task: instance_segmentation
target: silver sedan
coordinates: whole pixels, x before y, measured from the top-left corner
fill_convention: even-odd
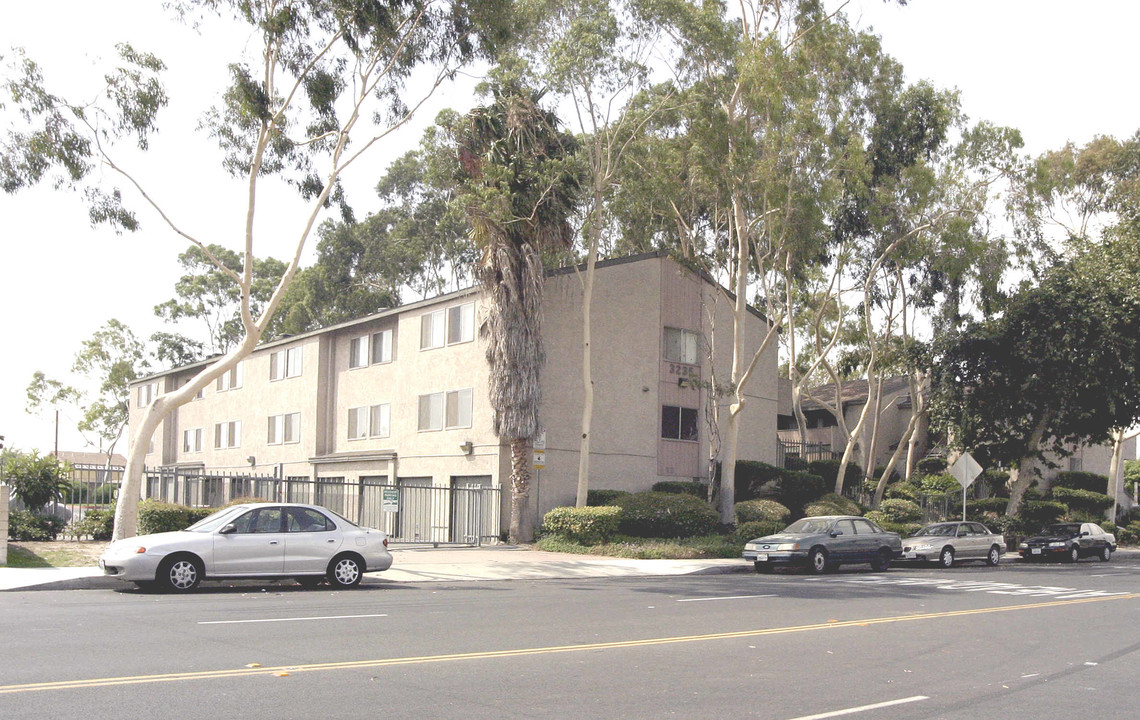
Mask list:
[[[992,566],[996,566],[1001,558],[1004,540],[1001,535],[995,534],[982,524],[974,522],[943,522],[924,526],[911,537],[903,540],[902,560],[915,560],[933,562],[950,569],[956,562],[967,560],[981,560]]]
[[[138,536],[110,543],[98,562],[105,575],[133,582],[142,587],[156,585],[171,591],[192,591],[203,579],[264,578],[293,577],[304,586],[314,586],[326,580],[335,587],[347,588],[357,585],[365,572],[386,571],[392,564],[387,535],[381,531],[360,527],[324,507],[300,504],[254,503],[226,507],[181,531]]]

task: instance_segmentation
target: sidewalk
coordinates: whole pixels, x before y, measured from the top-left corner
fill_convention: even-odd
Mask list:
[[[392,547],[393,565],[388,571],[367,574],[361,584],[375,585],[387,583],[460,582],[499,580],[525,580],[612,577],[638,577],[751,572],[751,564],[741,559],[681,560],[640,560],[545,552],[509,545],[474,548]],[[28,589],[50,590],[130,588],[132,584],[103,576],[97,567],[33,568],[28,569],[0,567],[0,591]]]

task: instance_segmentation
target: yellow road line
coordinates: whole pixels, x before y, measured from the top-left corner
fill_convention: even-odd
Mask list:
[[[975,609],[883,617],[754,630],[585,644],[437,655],[294,665],[132,676],[10,685],[0,686],[0,694],[9,694],[167,682],[255,676],[266,676],[307,672],[372,668],[420,664],[489,659],[575,652],[604,650],[755,637],[886,624],[1058,607],[1081,604],[1140,598],[1140,593],[1127,594]]]

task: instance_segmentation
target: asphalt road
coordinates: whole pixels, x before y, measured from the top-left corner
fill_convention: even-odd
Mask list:
[[[1140,673],[1140,561],[1129,559],[1061,565],[966,566],[949,570],[897,566],[879,575],[858,567],[819,577],[797,574],[376,585],[351,591],[207,587],[190,596],[147,595],[129,589],[0,593],[0,718],[340,718],[400,716],[422,718],[824,718],[930,718],[1131,719],[1140,713],[1133,688]]]

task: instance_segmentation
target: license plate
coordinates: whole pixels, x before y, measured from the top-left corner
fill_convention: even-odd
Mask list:
[[[917,557],[917,553],[913,552],[909,552],[905,553],[905,558],[910,559],[914,559]]]
[[[1032,548],[1031,550],[1031,554],[1038,555],[1042,553],[1042,550],[1039,548]]]
[[[766,561],[768,560],[768,553],[756,553],[755,560],[759,562]]]

